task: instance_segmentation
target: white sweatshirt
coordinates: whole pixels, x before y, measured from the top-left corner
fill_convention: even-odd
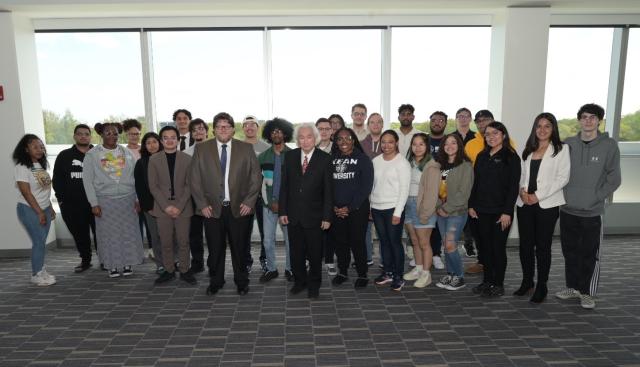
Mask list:
[[[391,160],[385,161],[382,154],[373,159],[374,177],[373,189],[370,198],[371,208],[381,210],[395,208],[393,216],[401,217],[403,211],[408,197],[411,175],[411,168],[409,163],[402,155],[398,154]]]

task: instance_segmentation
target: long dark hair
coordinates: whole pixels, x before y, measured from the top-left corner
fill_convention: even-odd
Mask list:
[[[12,157],[15,164],[20,164],[25,166],[29,168],[33,168],[34,164],[30,156],[27,151],[27,147],[32,141],[37,140],[42,141],[39,137],[33,134],[25,134],[19,141],[16,146],[13,152]],[[48,167],[46,147],[43,148],[44,152],[43,157],[38,160],[38,162],[45,171]]]
[[[153,132],[148,132],[142,137],[140,151],[141,158],[148,158],[152,155],[151,154],[147,149],[146,147],[146,143],[148,139],[152,138],[157,140],[159,144],[159,151],[163,151],[163,145],[160,137],[157,133]]]
[[[485,135],[486,133],[486,128],[490,127],[499,131],[503,133],[502,147],[507,149],[513,153],[516,153],[514,149],[511,145],[510,137],[507,130],[506,126],[502,123],[498,121],[494,121],[489,123],[485,129]],[[483,151],[490,151],[491,147],[486,143],[486,137],[485,140],[485,146]]]
[[[559,133],[558,123],[556,117],[552,113],[544,112],[538,115],[535,119],[533,125],[529,138],[527,140],[525,148],[522,154],[522,159],[526,160],[529,155],[536,151],[539,147],[539,141],[536,134],[536,130],[539,123],[541,119],[546,119],[551,123],[552,127],[552,131],[550,139],[551,143],[553,147],[554,151],[552,156],[555,157],[562,149],[562,142],[560,138]]]
[[[338,134],[342,131],[347,131],[351,137],[351,138],[353,142],[354,146],[353,145],[354,150],[359,150],[360,152],[364,152],[355,132],[350,128],[344,127],[344,126],[334,132],[333,139],[334,143],[332,145],[332,152],[331,150],[332,155],[337,156],[341,155],[342,153],[339,149],[336,143],[336,138],[337,140]]]
[[[456,133],[452,133],[447,135],[442,139],[440,143],[438,152],[435,159],[439,164],[443,167],[448,164],[448,155],[444,149],[447,139],[451,138],[455,139],[458,147],[453,164],[454,168],[466,161],[470,161],[470,160],[464,151],[464,144],[460,137]]]
[[[430,152],[429,138],[427,134],[420,132],[412,136],[408,151],[406,157],[412,167],[417,167],[419,171],[423,171],[424,167],[428,161],[432,159]],[[412,150],[413,141],[417,138],[421,138],[425,144],[426,150],[425,155],[420,162],[415,162],[415,155]]]
[[[389,135],[393,137],[395,141],[396,145],[396,153],[399,153],[399,149],[398,145],[397,145],[399,141],[399,137],[396,131],[392,130],[393,129],[388,129],[383,132],[380,137],[380,142],[385,135]]]

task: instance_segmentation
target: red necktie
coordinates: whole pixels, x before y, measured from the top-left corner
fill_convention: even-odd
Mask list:
[[[304,159],[302,165],[302,172],[304,175],[306,171],[308,166],[308,160],[306,155],[305,154]]]

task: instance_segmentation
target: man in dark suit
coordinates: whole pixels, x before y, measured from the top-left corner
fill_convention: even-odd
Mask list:
[[[303,124],[298,126],[295,134],[299,148],[290,151],[285,157],[279,200],[279,214],[281,223],[288,226],[291,262],[295,283],[289,292],[296,294],[308,288],[308,297],[314,299],[318,298],[321,281],[322,257],[322,232],[330,227],[330,221],[332,214],[332,193],[331,156],[315,147],[318,137],[318,132],[313,124]],[[309,270],[307,274],[305,260],[309,260]]]
[[[249,281],[245,260],[245,246],[250,226],[251,214],[261,186],[261,172],[252,145],[232,138],[234,131],[234,120],[229,114],[222,112],[215,116],[213,122],[215,138],[196,145],[191,166],[191,187],[198,214],[204,216],[205,235],[209,252],[207,263],[209,268],[210,284],[207,290],[207,294],[215,294],[224,284],[226,244],[228,238],[234,273],[234,281],[241,296],[247,294]]]

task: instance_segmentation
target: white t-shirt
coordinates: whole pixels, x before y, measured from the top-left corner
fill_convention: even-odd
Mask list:
[[[21,164],[17,164],[15,167],[15,182],[26,182],[29,183],[30,189],[37,202],[41,209],[44,209],[50,206],[51,186],[51,178],[47,171],[38,163],[34,163],[33,167],[29,168]],[[16,188],[18,192],[18,202],[26,205],[30,205],[19,190],[16,183]]]

